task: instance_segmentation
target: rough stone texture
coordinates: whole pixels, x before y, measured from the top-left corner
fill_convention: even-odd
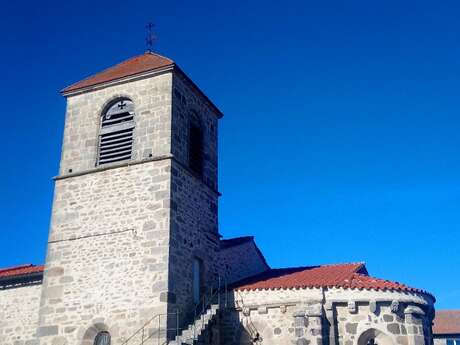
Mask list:
[[[218,167],[218,115],[213,107],[211,107],[207,101],[196,89],[190,82],[184,79],[181,75],[176,73],[173,78],[172,117],[172,139],[173,143],[171,152],[184,166],[188,166],[189,158],[188,151],[190,121],[194,115],[198,117],[204,136],[203,140],[204,160],[202,181],[212,189],[218,191],[218,181],[217,177]]]
[[[219,239],[217,229],[217,214],[215,210],[217,203],[217,194],[211,190],[179,163],[173,162],[172,175],[172,201],[174,209],[171,215],[171,236],[169,278],[169,288],[176,295],[176,303],[169,305],[171,313],[178,309],[183,316],[182,322],[191,322],[191,313],[194,309],[193,292],[193,259],[196,258],[202,261],[202,268],[203,284],[201,288],[203,295],[213,286],[217,286],[218,256],[218,249]]]
[[[218,200],[219,194],[217,190],[217,147],[218,115],[193,85],[179,74],[174,74],[172,102],[173,106],[172,117],[172,143],[171,152],[174,156],[171,175],[171,231],[169,277],[169,290],[175,294],[176,302],[169,304],[169,312],[181,311],[181,324],[185,325],[190,322],[194,311],[193,290],[193,259],[198,259],[202,261],[203,279],[201,290],[204,295],[213,285],[217,285],[219,239],[218,226]],[[203,174],[199,176],[189,168],[189,129],[193,117],[200,122],[203,133]]]
[[[54,203],[40,310],[40,328],[57,326],[57,335],[46,331],[39,334],[42,345],[51,345],[57,336],[64,336],[70,345],[83,339],[88,329],[96,324],[109,329],[115,342],[129,336],[155,314],[166,312],[166,303],[160,300],[160,294],[168,290],[168,275],[170,195],[170,182],[171,160],[163,160],[107,170],[64,179],[56,181]]]
[[[121,96],[130,98],[135,106],[135,113],[134,120],[135,124],[132,161],[154,156],[161,156],[171,152],[171,133],[172,73],[166,73],[157,76],[103,88],[95,91],[77,95],[67,98],[67,108],[60,168],[60,175],[68,174],[71,168],[73,174],[95,168],[98,149],[98,138],[102,113],[108,103]]]
[[[13,288],[4,290],[0,290],[0,344],[5,345],[36,345],[35,335],[38,322],[38,313],[40,298],[41,285],[28,286]]]
[[[257,334],[263,339],[262,343],[273,344],[351,345],[366,345],[368,340],[374,336],[378,345],[432,345],[431,324],[433,316],[433,301],[431,297],[423,294],[403,293],[387,291],[333,289],[307,289],[235,291],[231,299],[234,307],[233,311],[229,310],[222,319],[221,340],[224,345],[250,344],[248,339]],[[397,312],[393,311],[394,301],[398,301],[403,308],[399,308]],[[260,313],[260,309],[265,309],[267,313]],[[352,303],[357,308],[349,308]]]
[[[301,289],[299,290],[274,290],[252,291],[236,291],[230,298],[235,309],[227,311],[222,319],[221,338],[222,344],[229,345],[252,344],[251,340],[259,339],[260,344],[309,344],[318,345],[318,340],[322,339],[322,319],[312,309],[321,311],[321,308],[312,308],[312,306],[317,305],[322,298],[321,289]],[[264,310],[263,314],[259,310]]]
[[[219,268],[222,276],[226,278],[228,284],[229,284],[265,271],[269,268],[264,260],[259,253],[253,241],[251,241],[221,250],[219,257]]]
[[[154,315],[180,311],[182,323],[193,310],[192,263],[194,257],[202,260],[204,268],[203,290],[211,285],[218,270],[217,181],[217,113],[187,79],[168,73],[108,87],[69,97],[68,102],[60,174],[56,182],[46,267],[43,284],[38,332],[42,345],[53,345],[57,342],[90,344],[99,330],[108,330],[115,344],[125,340]],[[109,102],[121,96],[131,99],[135,107],[133,152],[131,161],[95,167],[101,114]],[[188,130],[193,110],[200,120],[204,135],[204,169],[202,177],[195,174],[188,168]],[[171,315],[159,318],[161,327],[174,324],[177,317]],[[154,331],[159,321],[155,321]]]

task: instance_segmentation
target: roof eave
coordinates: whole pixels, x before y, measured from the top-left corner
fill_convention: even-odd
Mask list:
[[[65,97],[67,97],[88,92],[93,91],[107,87],[124,83],[153,76],[172,71],[175,65],[173,62],[172,64],[165,66],[148,70],[123,77],[110,80],[83,87],[79,87],[73,88],[73,84],[61,90],[60,93]]]
[[[60,92],[62,96],[67,97],[74,96],[80,94],[97,90],[111,86],[146,78],[164,73],[173,71],[178,73],[182,75],[200,94],[213,109],[219,119],[223,117],[223,113],[206,95],[187,75],[177,64],[173,63],[169,65],[134,74],[128,76],[107,81],[98,83],[84,87],[79,87],[73,88],[73,84],[61,90]]]
[[[39,272],[35,272],[11,276],[0,277],[0,290],[6,289],[11,287],[28,285],[35,284],[41,284],[43,279],[43,271]]]
[[[447,332],[436,332],[434,329],[433,332],[433,338],[441,338],[452,337],[456,337],[460,336],[460,330],[459,330],[455,332],[445,333]]]

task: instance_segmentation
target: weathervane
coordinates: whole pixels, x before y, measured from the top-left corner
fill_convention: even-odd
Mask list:
[[[151,22],[149,22],[146,26],[147,33],[146,38],[147,51],[150,52],[154,51],[153,50],[153,45],[155,42],[157,38],[153,32],[153,28],[156,26]]]

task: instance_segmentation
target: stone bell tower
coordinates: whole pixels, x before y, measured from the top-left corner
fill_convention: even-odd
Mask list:
[[[103,335],[111,338],[111,344],[121,344],[152,317],[159,314],[158,323],[164,329],[169,321],[168,313],[178,310],[185,316],[200,297],[200,291],[215,279],[219,240],[217,214],[218,203],[217,178],[217,143],[218,119],[223,115],[173,61],[154,53],[146,53],[125,61],[68,87],[61,92],[67,99],[66,119],[59,175],[55,179],[55,189],[37,335],[41,345],[92,345],[96,337]]]

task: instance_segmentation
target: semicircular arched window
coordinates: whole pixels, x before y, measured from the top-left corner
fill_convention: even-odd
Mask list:
[[[94,345],[110,345],[111,343],[111,338],[109,332],[103,331],[97,334],[94,341]]]
[[[134,120],[134,105],[132,101],[126,98],[120,98],[109,104],[102,115],[99,142],[99,154],[97,162],[98,165],[131,159],[133,142]]]

